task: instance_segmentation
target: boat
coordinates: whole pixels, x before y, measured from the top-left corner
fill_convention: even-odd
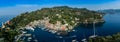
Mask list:
[[[26,31],[22,31],[23,34],[28,33]]]
[[[59,38],[63,38],[61,35]]]
[[[74,32],[75,32],[75,30],[71,30]]]
[[[28,41],[31,41],[32,37],[28,37]]]
[[[54,35],[57,31],[54,30],[51,31]]]
[[[85,34],[83,35],[84,37],[85,38],[80,41],[87,42],[87,40]]]
[[[84,42],[87,42],[87,39],[85,38],[81,40]]]
[[[76,40],[72,40],[72,42],[79,42]]]
[[[40,29],[45,30],[47,28],[42,28]]]
[[[26,27],[27,30],[31,30],[34,31],[34,28],[33,28],[29,26]]]
[[[76,35],[72,35],[74,36],[70,36],[72,37],[76,37]]]
[[[24,34],[24,36],[32,36],[32,34]]]
[[[94,34],[88,38],[94,38],[98,36],[95,34],[96,29],[95,31],[95,26],[96,20],[94,20],[93,25],[93,30]]]

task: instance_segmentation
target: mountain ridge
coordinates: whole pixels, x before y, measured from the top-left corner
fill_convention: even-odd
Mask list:
[[[98,12],[102,12],[108,14],[120,14],[120,9],[106,9],[104,10],[98,10]]]

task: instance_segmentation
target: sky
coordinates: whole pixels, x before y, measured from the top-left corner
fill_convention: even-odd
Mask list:
[[[46,7],[63,6],[75,7],[80,8],[87,8],[91,10],[96,10],[111,9],[120,9],[120,0],[0,0],[0,15],[19,15],[17,14],[23,13],[28,11],[32,11]]]

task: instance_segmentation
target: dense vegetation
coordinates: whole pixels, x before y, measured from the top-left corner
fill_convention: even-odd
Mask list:
[[[11,25],[9,25],[15,28],[18,28],[22,26],[23,27],[29,23],[35,20],[40,20],[45,18],[46,17],[50,18],[50,23],[54,23],[53,24],[57,22],[55,21],[62,21],[60,22],[64,24],[63,20],[64,21],[65,20],[68,24],[72,25],[75,23],[72,23],[72,20],[76,22],[78,22],[74,19],[76,18],[81,19],[77,21],[82,22],[84,22],[87,18],[90,22],[90,18],[99,19],[103,18],[99,16],[102,14],[94,11],[87,10],[86,8],[71,8],[66,6],[62,6],[60,7],[47,8],[43,8],[40,10],[35,11],[31,12],[27,12],[20,15],[16,17],[11,20],[9,21],[11,21]],[[58,15],[60,16],[57,16]]]
[[[87,42],[120,42],[120,33],[116,33],[118,34],[115,34],[111,36],[103,36],[97,37],[93,39],[89,39],[89,41]]]
[[[0,39],[5,39],[1,41],[0,42],[12,42],[16,39],[14,39],[17,34],[18,36],[19,32],[15,30],[10,29],[12,30],[3,29],[5,30],[1,29],[3,30],[0,29]]]
[[[86,20],[88,20],[88,22],[92,22],[94,18],[95,19],[101,19],[103,18],[99,15],[103,15],[103,14],[93,11],[91,11],[85,8],[71,8],[66,6],[63,6],[59,7],[47,8],[43,8],[39,10],[30,12],[22,13],[22,14],[17,16],[14,18],[10,20],[10,24],[5,24],[5,28],[1,29],[0,33],[0,37],[5,39],[6,42],[12,42],[13,41],[15,36],[19,34],[18,28],[23,27],[30,23],[31,22],[35,21],[36,20],[41,20],[47,17],[51,20],[49,22],[53,24],[57,23],[55,22],[57,21],[61,21],[62,24],[65,24],[64,20],[65,21],[70,25],[71,25],[71,26],[75,24],[71,21],[82,23]],[[76,18],[80,20],[78,20],[74,19]]]

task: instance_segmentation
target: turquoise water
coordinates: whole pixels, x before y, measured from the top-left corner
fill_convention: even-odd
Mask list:
[[[75,29],[76,31],[70,33],[66,36],[62,37],[64,38],[59,38],[59,36],[48,32],[46,31],[44,31],[38,28],[36,28],[34,32],[31,32],[34,36],[32,40],[36,39],[37,40],[40,42],[51,42],[49,41],[54,42],[61,42],[65,41],[66,42],[70,42],[74,39],[75,39],[80,42],[81,40],[82,39],[86,37],[87,38],[92,35],[93,35],[93,29],[94,28],[89,28],[89,26],[91,27],[91,25],[88,26],[88,27],[83,27],[80,25],[76,26]],[[96,34],[99,36],[105,36],[115,34],[119,32],[120,32],[120,21],[119,17],[120,19],[120,14],[106,14],[104,17],[105,21],[106,22],[102,24],[98,24],[96,27]],[[0,23],[3,22],[4,22],[11,19],[12,18],[16,16],[11,16],[13,15],[9,16],[1,16],[0,19]],[[84,33],[85,37],[83,35]],[[74,36],[76,37],[73,37]]]

